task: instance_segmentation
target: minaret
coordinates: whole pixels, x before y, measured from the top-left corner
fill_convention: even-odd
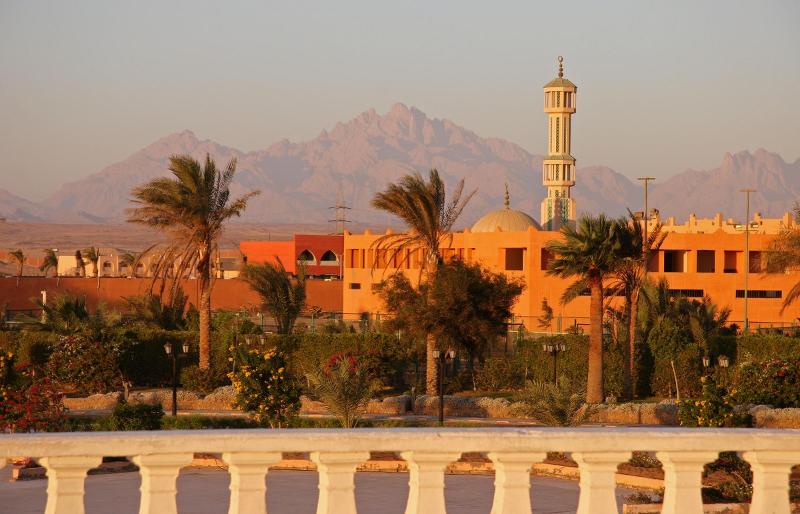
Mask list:
[[[543,183],[547,190],[547,196],[541,203],[541,224],[544,230],[559,230],[562,225],[575,222],[576,210],[575,202],[571,197],[571,189],[575,184],[575,159],[571,154],[571,115],[575,112],[577,87],[570,81],[563,77],[563,59],[560,55],[558,59],[559,65],[558,78],[552,80],[544,86],[544,112],[548,114],[548,153],[543,162]]]

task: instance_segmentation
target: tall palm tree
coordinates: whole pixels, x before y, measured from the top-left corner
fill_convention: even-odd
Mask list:
[[[586,402],[592,404],[602,402],[604,398],[603,383],[603,303],[605,282],[616,269],[620,260],[628,258],[631,245],[626,238],[630,235],[624,227],[626,221],[607,218],[602,214],[596,217],[582,216],[575,227],[571,225],[564,225],[561,230],[562,240],[552,240],[546,246],[547,250],[554,254],[546,273],[564,278],[578,277],[578,282],[587,285],[590,291],[590,327]]]
[[[776,236],[770,242],[767,254],[766,269],[766,273],[783,273],[789,270],[800,268],[800,204],[797,204],[794,209],[795,219],[795,226],[791,228],[787,228],[783,230]],[[800,280],[788,291],[784,299],[781,310],[781,315],[786,308],[800,297]]]
[[[91,262],[92,266],[92,276],[97,277],[99,272],[98,268],[98,264],[100,256],[100,252],[97,248],[92,246],[87,248],[83,250],[83,256]]]
[[[207,155],[204,165],[188,155],[171,156],[169,168],[175,178],[157,178],[132,190],[133,202],[139,206],[128,210],[128,221],[157,229],[167,233],[169,242],[164,244],[156,263],[151,290],[160,277],[162,293],[166,283],[171,278],[171,295],[175,294],[180,279],[190,270],[197,269],[199,295],[199,333],[200,369],[207,369],[210,364],[211,296],[213,288],[211,258],[216,249],[224,223],[231,218],[240,216],[246,207],[249,199],[260,192],[254,191],[236,199],[230,199],[230,188],[236,169],[236,160],[232,159],[223,170],[218,169],[213,159]]]
[[[54,249],[45,249],[45,255],[39,269],[46,277],[50,269],[53,269],[55,276],[58,276],[58,258]]]
[[[719,308],[711,301],[710,297],[706,296],[702,301],[691,301],[688,315],[689,327],[694,341],[703,349],[705,354],[709,354],[709,344],[712,340],[726,324],[731,312],[730,307]]]
[[[291,333],[297,318],[305,307],[306,303],[306,291],[305,272],[302,266],[299,267],[296,279],[292,278],[287,272],[281,260],[276,258],[277,264],[267,262],[260,265],[246,265],[242,271],[242,277],[261,297],[264,307],[274,318],[278,327],[278,333],[283,334]]]
[[[20,280],[23,274],[24,266],[25,260],[26,262],[26,257],[24,253],[21,249],[18,249],[13,251],[9,252],[9,256],[17,263],[17,277],[16,286],[19,287]]]
[[[126,252],[121,254],[120,259],[120,265],[125,266],[128,270],[128,277],[131,278],[136,277],[136,266],[138,265],[140,258],[140,254],[130,252]]]
[[[85,277],[85,264],[84,257],[81,250],[76,250],[75,254],[76,266],[76,272],[79,277]]]
[[[667,235],[661,232],[661,223],[657,224],[647,235],[646,242],[643,225],[631,213],[631,220],[621,228],[628,231],[628,236],[624,239],[630,247],[624,250],[629,256],[620,260],[613,274],[614,282],[611,290],[624,296],[623,314],[627,327],[627,344],[625,348],[625,365],[623,369],[623,394],[626,399],[632,399],[635,394],[635,361],[638,332],[637,328],[639,296],[644,283],[647,270],[646,258],[659,250]]]
[[[373,207],[396,216],[407,225],[407,232],[399,234],[387,234],[377,239],[374,244],[377,253],[386,251],[386,263],[409,259],[412,252],[421,252],[420,284],[426,282],[443,263],[441,252],[442,245],[452,238],[452,228],[466,205],[475,193],[471,192],[462,198],[464,183],[463,178],[452,192],[452,197],[448,202],[444,183],[436,169],[431,169],[427,181],[418,173],[407,175],[401,178],[399,183],[390,185],[386,190],[377,194],[372,201]],[[426,336],[426,390],[428,394],[436,394],[438,377],[437,363],[433,356],[437,344],[432,334]],[[373,269],[377,264],[377,259],[372,263]]]

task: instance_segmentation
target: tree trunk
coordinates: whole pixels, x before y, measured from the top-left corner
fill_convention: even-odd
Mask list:
[[[603,294],[601,278],[591,278],[590,283],[591,298],[590,303],[590,330],[588,354],[588,371],[586,397],[586,402],[590,404],[602,403],[604,399],[603,382],[603,312]]]
[[[199,369],[209,369],[210,365],[211,314],[211,271],[208,259],[209,251],[203,256],[198,263],[198,284],[200,292],[199,307]]]
[[[626,293],[624,308],[624,318],[626,325],[625,331],[627,340],[623,348],[623,398],[627,400],[631,400],[633,396],[632,376],[633,374],[633,342],[630,333],[630,323],[632,311],[632,302],[630,293]]]
[[[638,372],[636,364],[636,359],[637,341],[636,341],[638,321],[638,306],[639,290],[638,288],[631,292],[630,316],[628,320],[628,344],[629,348],[628,363],[631,379],[631,399],[635,398],[637,394],[637,390]]]
[[[428,334],[426,338],[426,394],[430,396],[434,396],[438,395],[438,365],[437,361],[434,357],[433,352],[436,348],[436,343],[435,336]]]

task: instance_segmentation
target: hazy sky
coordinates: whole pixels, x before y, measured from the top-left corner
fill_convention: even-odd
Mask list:
[[[303,141],[373,106],[382,114],[396,101],[416,106],[432,117],[449,118],[483,136],[505,137],[534,153],[543,153],[546,142],[541,86],[555,75],[557,55],[565,55],[566,76],[578,85],[578,111],[574,119],[573,152],[580,165],[605,164],[631,177],[643,174],[665,177],[689,167],[704,169],[718,165],[724,152],[765,147],[792,162],[800,156],[800,11],[799,1],[570,1],[541,3],[529,1],[252,1],[0,1],[0,187],[35,200],[51,194],[60,183],[93,173],[167,134],[188,128],[201,137],[244,150],[265,148],[280,138]]]

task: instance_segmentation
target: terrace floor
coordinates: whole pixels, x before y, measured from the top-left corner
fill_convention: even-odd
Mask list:
[[[226,471],[192,468],[185,468],[178,478],[178,508],[180,513],[203,514],[217,514],[227,512],[229,476]],[[86,514],[137,514],[139,506],[139,490],[140,479],[138,473],[119,473],[103,475],[90,475],[86,481]],[[270,514],[314,514],[316,509],[318,476],[316,472],[274,470],[267,474],[268,508]],[[359,514],[403,514],[408,492],[408,473],[377,473],[356,473],[356,497]],[[457,514],[487,514],[491,509],[494,477],[485,475],[447,475],[445,492],[448,511]],[[47,480],[10,482],[10,467],[0,470],[0,511],[18,514],[35,514],[45,512]],[[551,478],[534,477],[532,481],[532,498],[534,513],[539,514],[575,513],[578,501],[578,482]],[[633,491],[617,488],[618,506],[623,496]]]

